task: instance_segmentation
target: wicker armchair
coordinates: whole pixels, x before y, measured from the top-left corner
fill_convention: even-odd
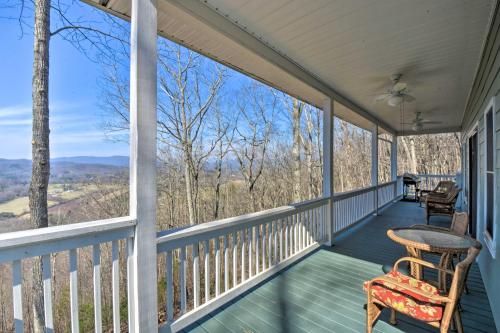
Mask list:
[[[460,312],[458,310],[459,299],[463,291],[465,279],[472,264],[480,251],[480,245],[469,249],[467,257],[457,265],[455,271],[448,270],[420,259],[409,257],[402,258],[396,262],[392,271],[387,274],[365,282],[364,287],[367,294],[367,321],[366,332],[371,333],[381,311],[385,308],[391,309],[390,323],[396,326],[396,312],[402,313],[418,320],[424,321],[431,326],[439,328],[441,333],[449,332],[453,320],[455,327],[459,333],[463,333],[463,329]],[[443,295],[432,284],[409,277],[398,272],[398,265],[402,262],[413,262],[429,268],[437,270],[453,276],[451,286],[447,295]]]
[[[451,232],[461,236],[466,235],[468,230],[469,218],[467,213],[463,212],[455,212],[453,216],[452,222],[449,228],[440,227],[436,226],[421,224],[417,224],[410,226],[413,228],[419,229],[440,231]],[[461,261],[461,256],[455,254],[451,262],[453,269],[454,267],[454,261],[457,257]],[[465,291],[467,295],[469,293],[468,288],[465,282]],[[441,254],[430,253],[429,254],[439,255]]]
[[[425,224],[416,224],[411,226],[411,228],[420,229],[440,231],[450,232],[454,233],[458,235],[466,235],[468,230],[469,218],[467,213],[463,212],[454,212],[451,224],[449,228],[441,227]]]
[[[433,190],[420,190],[419,203],[420,208],[423,201],[425,202],[426,197],[429,195],[438,195],[445,196],[456,186],[455,182],[451,181],[440,181],[437,185]]]
[[[429,224],[430,216],[435,215],[453,216],[455,212],[455,204],[461,189],[457,187],[453,187],[448,193],[448,194],[444,196],[441,194],[428,194],[425,200],[426,202],[426,223]]]

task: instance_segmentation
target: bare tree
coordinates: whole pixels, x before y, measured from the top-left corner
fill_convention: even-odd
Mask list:
[[[50,172],[49,129],[49,56],[50,28],[50,0],[39,0],[35,2],[34,31],[34,47],[32,93],[33,104],[32,143],[32,176],[29,195],[30,216],[31,224],[36,228],[43,228],[48,226],[48,208],[47,195]],[[33,260],[33,320],[35,332],[44,332],[45,322],[43,310],[44,305],[42,267],[42,259],[38,257]]]
[[[239,164],[241,173],[244,179],[248,193],[249,193],[253,211],[258,209],[255,193],[255,186],[262,174],[266,159],[267,150],[270,142],[273,131],[273,120],[275,115],[277,104],[277,98],[275,94],[269,94],[268,88],[253,83],[242,90],[243,97],[239,99],[246,103],[239,103],[238,107],[239,111],[239,117],[234,131],[235,133],[234,142],[231,142],[232,153],[235,155]]]
[[[228,135],[229,130],[231,125],[231,122],[224,118],[219,106],[216,108],[215,117],[216,124],[215,129],[215,136],[219,138],[215,152],[215,168],[216,176],[215,174],[214,203],[214,209],[213,216],[214,220],[218,219],[220,211],[221,191],[223,170],[223,164],[228,153],[229,153],[231,142],[232,144],[233,139],[232,135]]]
[[[293,163],[293,201],[298,203],[301,199],[301,140],[301,118],[304,104],[296,98],[293,98],[292,105],[292,129],[293,141],[291,154]]]
[[[401,137],[400,141],[407,161],[408,161],[409,172],[415,174],[417,173],[417,163],[415,147],[415,139],[412,137]]]
[[[407,172],[418,174],[453,174],[460,170],[461,163],[460,156],[460,149],[461,143],[458,133],[449,133],[447,134],[425,135],[404,136],[398,138],[398,171],[400,174]]]
[[[321,141],[314,141],[316,140],[320,140],[321,130],[319,127],[320,123],[319,119],[319,111],[308,105],[304,106],[305,124],[302,136],[301,134],[306,163],[307,175],[307,197],[311,199],[320,194],[321,183],[318,178],[321,178]],[[318,166],[320,173],[317,173]]]
[[[32,8],[34,22],[33,29],[34,41],[32,87],[32,106],[33,112],[32,135],[32,175],[29,192],[30,221],[33,228],[43,228],[49,225],[47,194],[50,175],[49,124],[49,68],[50,58],[49,54],[50,40],[56,36],[60,36],[82,51],[86,51],[86,47],[92,46],[95,54],[99,53],[100,58],[105,54],[112,56],[114,52],[109,52],[111,48],[109,44],[110,40],[127,43],[114,35],[99,29],[78,19],[73,20],[68,17],[67,12],[72,3],[66,4],[59,1],[53,3],[49,0],[36,0],[32,2],[21,0],[18,20],[22,36],[26,27],[31,28],[27,14]],[[45,330],[45,320],[43,312],[43,301],[42,274],[43,268],[41,258],[35,258],[33,264],[33,325],[35,332],[41,332]],[[55,13],[55,20],[52,25],[55,29],[51,32],[51,12]],[[83,52],[90,57],[91,53]],[[33,4],[33,8],[26,7]],[[102,17],[107,17],[104,13]]]
[[[163,144],[170,145],[182,152],[184,163],[184,176],[186,184],[186,195],[189,217],[189,221],[191,225],[198,223],[198,216],[197,205],[199,190],[199,177],[200,171],[207,159],[215,148],[222,137],[207,138],[204,134],[206,129],[206,119],[217,97],[224,80],[224,71],[219,65],[207,65],[199,55],[170,42],[163,42],[159,52],[159,86],[160,92],[158,100],[159,118],[159,139]]]

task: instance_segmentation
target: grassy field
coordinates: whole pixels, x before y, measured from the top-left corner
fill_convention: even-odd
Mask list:
[[[29,199],[26,195],[26,197],[20,197],[2,204],[0,204],[0,212],[3,212],[12,213],[17,216],[23,215],[29,211]],[[59,203],[56,201],[48,201],[48,206],[51,207],[56,205]]]
[[[68,185],[62,184],[50,184],[48,191],[49,198],[48,204],[49,208],[62,203],[77,199],[84,196],[84,195],[98,190],[97,185],[85,184],[72,184]],[[20,197],[4,203],[0,204],[0,213],[12,213],[17,217],[29,212],[29,200],[28,195],[24,197]]]

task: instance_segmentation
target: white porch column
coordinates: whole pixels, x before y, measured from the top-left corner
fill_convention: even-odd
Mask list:
[[[371,160],[371,180],[372,186],[375,186],[374,204],[375,210],[374,209],[375,215],[378,215],[378,126],[379,125],[375,124],[372,131],[372,142],[371,149],[372,147]]]
[[[334,191],[333,184],[333,129],[334,131],[333,116],[334,112],[333,105],[333,99],[327,98],[325,101],[323,109],[323,196],[330,198],[326,216],[325,218],[327,222],[327,232],[328,236],[327,245],[333,245],[334,218],[333,209],[334,209],[333,196]]]
[[[391,146],[391,181],[393,181],[397,180],[397,171],[398,167],[397,162],[397,151],[398,147],[397,142],[398,138],[397,136],[393,136],[393,138]]]
[[[398,168],[397,161],[397,151],[398,147],[397,142],[398,138],[395,134],[392,139],[391,148],[391,177],[391,181],[397,181],[397,172]],[[397,186],[397,182],[394,187],[394,200],[395,198],[396,200],[398,191]]]
[[[131,251],[129,280],[129,332],[157,332],[157,278],[156,267],[157,263],[156,244],[156,131],[157,69],[157,19],[156,0],[132,0],[130,69],[130,216],[137,218],[133,247]]]

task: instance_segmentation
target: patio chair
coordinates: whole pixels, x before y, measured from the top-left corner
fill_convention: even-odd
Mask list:
[[[455,212],[453,216],[452,222],[449,228],[435,226],[431,225],[419,224],[412,225],[411,227],[420,229],[441,231],[452,232],[458,235],[466,235],[468,230],[469,218],[467,212]],[[456,257],[459,260],[461,260],[461,256],[454,256],[451,263],[453,269],[455,264],[454,261]],[[465,283],[465,291],[467,295],[469,291],[466,281]],[[435,254],[434,252],[429,254]]]
[[[471,247],[466,258],[457,265],[454,271],[448,270],[426,261],[411,257],[405,257],[398,260],[390,273],[373,279],[364,283],[364,289],[367,294],[367,321],[366,332],[371,333],[376,322],[383,308],[389,308],[391,312],[390,323],[396,326],[396,311],[440,329],[440,333],[449,332],[453,320],[455,329],[460,333],[464,333],[460,313],[458,309],[458,303],[464,288],[465,278],[471,266],[481,249],[481,244],[477,247]],[[453,276],[451,286],[447,294],[441,294],[438,289],[431,284],[402,274],[398,272],[398,265],[402,262],[413,262],[424,266]]]
[[[415,228],[429,230],[452,232],[458,235],[466,235],[468,230],[469,218],[467,212],[454,212],[451,224],[449,228],[425,224],[416,224],[411,226],[411,228]]]
[[[451,181],[440,181],[437,185],[433,190],[420,190],[419,203],[419,205],[421,208],[423,200],[425,202],[426,197],[430,194],[433,195],[439,195],[446,196],[451,190],[455,185],[455,182]]]
[[[444,196],[440,194],[435,195],[431,194],[427,195],[425,200],[426,204],[426,223],[429,224],[429,220],[431,215],[452,216],[455,212],[455,204],[461,189],[455,186],[448,192],[448,194]]]

